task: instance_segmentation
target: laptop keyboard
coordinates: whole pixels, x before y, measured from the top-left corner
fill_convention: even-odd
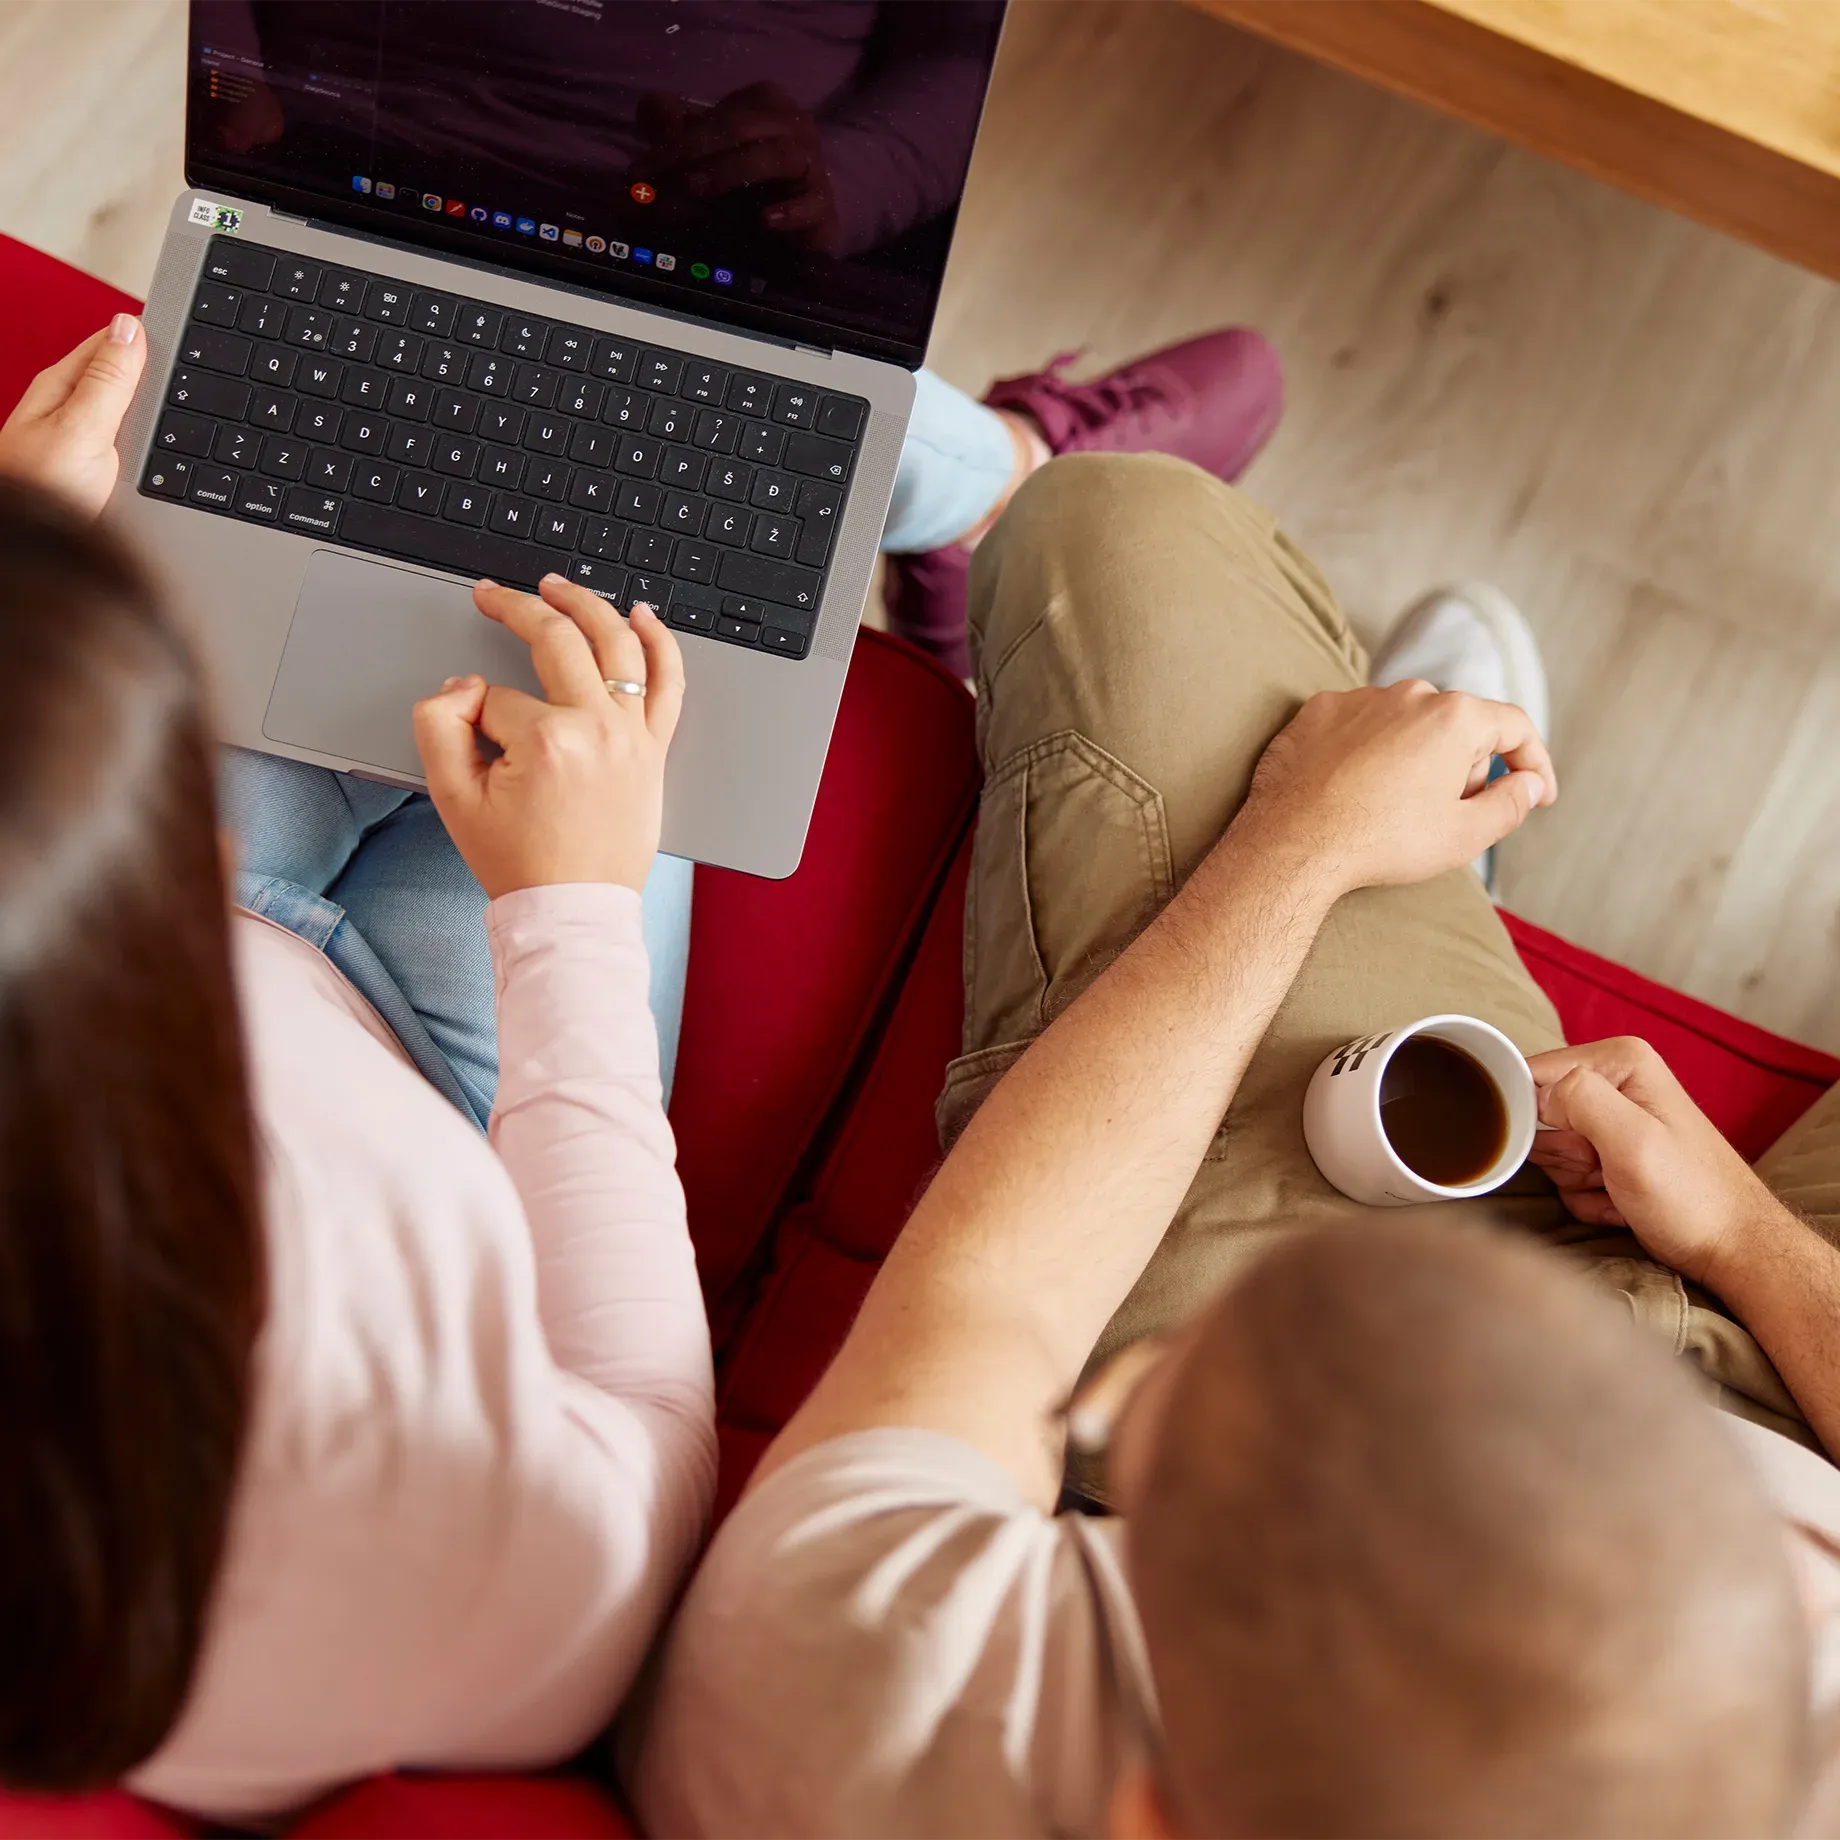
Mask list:
[[[645,599],[676,628],[798,659],[806,655],[868,408],[863,399],[558,322],[221,237],[212,237],[140,489],[143,493],[447,570],[528,587],[549,571],[565,574],[624,607]]]

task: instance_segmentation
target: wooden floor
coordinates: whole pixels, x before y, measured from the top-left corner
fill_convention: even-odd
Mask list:
[[[1528,918],[1774,1028],[1840,1050],[1840,327],[1840,288],[1466,128],[1246,38],[1166,0],[1023,0],[1013,15],[933,347],[936,366],[969,389],[1074,346],[1101,364],[1223,322],[1261,326],[1284,354],[1291,391],[1286,423],[1247,481],[1316,557],[1367,635],[1431,582],[1485,575],[1515,594],[1541,634],[1551,671],[1563,799],[1508,847],[1503,893]],[[135,290],[146,285],[178,174],[183,6],[176,0],[0,0],[0,226]]]

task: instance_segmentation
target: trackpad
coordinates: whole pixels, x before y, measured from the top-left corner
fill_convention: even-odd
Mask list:
[[[267,738],[420,779],[422,773],[411,728],[413,703],[433,692],[447,676],[473,673],[541,696],[525,644],[477,611],[467,585],[346,554],[316,551],[310,559],[263,725]]]

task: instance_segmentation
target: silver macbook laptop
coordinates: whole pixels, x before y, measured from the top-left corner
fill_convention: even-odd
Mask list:
[[[401,783],[420,783],[409,708],[447,675],[472,671],[534,689],[524,649],[471,607],[473,577],[527,586],[558,570],[624,606],[645,598],[680,632],[690,689],[667,775],[664,849],[771,877],[797,867],[873,566],[1001,24],[1002,0],[192,0],[185,176],[146,308],[150,371],[123,436],[124,480],[112,510],[162,564],[210,669],[222,732],[233,743]]]

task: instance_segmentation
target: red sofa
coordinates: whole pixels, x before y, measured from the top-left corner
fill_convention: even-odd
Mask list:
[[[958,682],[912,648],[868,633],[858,646],[802,869],[778,884],[714,870],[699,871],[686,1007],[672,1115],[721,1368],[722,1507],[827,1362],[936,1158],[931,1105],[959,1037],[962,896],[979,784],[970,700]],[[1656,1042],[1701,1104],[1745,1155],[1755,1157],[1840,1074],[1840,1063],[1660,986],[1511,917],[1508,922],[1528,967],[1555,1001],[1571,1040],[1637,1032]],[[630,1833],[615,1799],[589,1773],[388,1777],[358,1785],[322,1803],[293,1826],[294,1836],[558,1840]],[[131,299],[12,240],[0,237],[0,418],[32,375]],[[0,1797],[0,1837],[147,1840],[200,1830],[118,1792],[71,1798]]]

